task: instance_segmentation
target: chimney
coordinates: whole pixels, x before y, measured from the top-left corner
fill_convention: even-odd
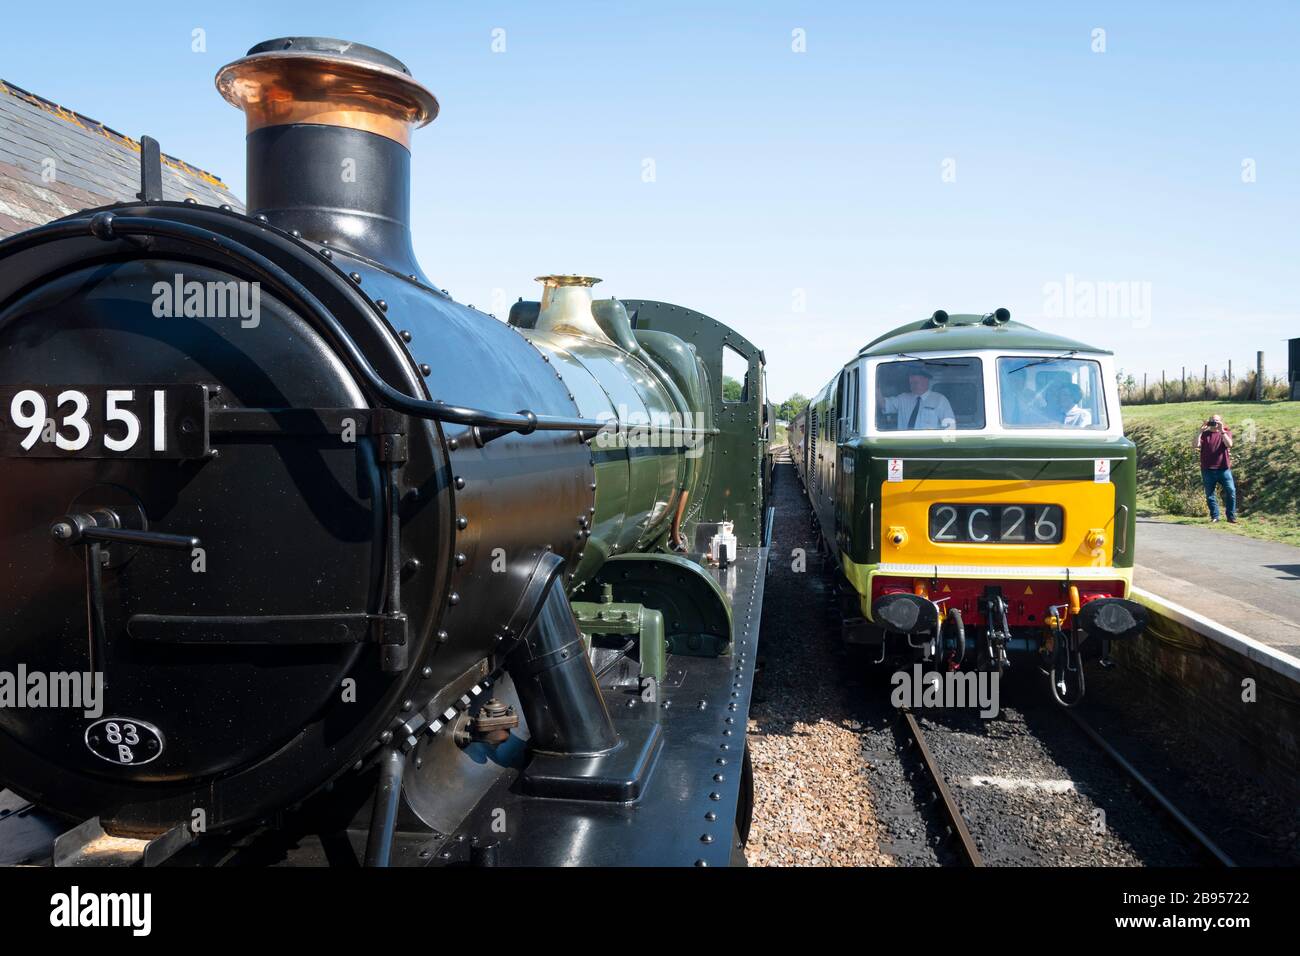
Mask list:
[[[375,48],[340,40],[317,37],[292,37],[265,41],[219,71],[215,81],[222,96],[245,113],[247,124],[247,207],[251,215],[264,215],[279,228],[298,231],[307,239],[366,257],[395,272],[427,282],[415,259],[410,232],[410,138],[412,130],[433,121],[440,109],[434,95],[413,79],[403,63]]]

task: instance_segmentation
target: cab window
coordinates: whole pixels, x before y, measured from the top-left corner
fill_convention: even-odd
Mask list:
[[[748,400],[748,382],[749,361],[731,346],[723,345],[723,356],[722,398],[724,402],[744,402]]]
[[[973,357],[946,357],[926,359],[921,358],[882,363],[875,370],[876,383],[875,426],[880,431],[962,430],[982,429],[985,425],[985,412],[982,361]]]
[[[837,401],[839,408],[839,436],[841,440],[858,436],[861,432],[860,403],[860,367],[855,367],[843,372],[840,378]]]
[[[1107,423],[1101,368],[1099,362],[1079,359],[1021,356],[998,358],[998,371],[1001,422],[1004,426],[1014,428],[1084,429],[1106,429]]]

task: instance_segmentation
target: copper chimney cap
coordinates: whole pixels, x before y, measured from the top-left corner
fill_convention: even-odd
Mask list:
[[[302,124],[330,125],[362,130],[387,137],[409,148],[411,131],[432,121],[440,111],[438,101],[428,89],[413,79],[408,69],[399,60],[371,47],[336,39],[317,37],[287,37],[266,41],[251,48],[246,56],[220,68],[215,83],[223,98],[246,113],[248,133],[267,126]]]

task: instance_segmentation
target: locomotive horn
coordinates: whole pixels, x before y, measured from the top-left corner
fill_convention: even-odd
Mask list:
[[[246,56],[219,69],[215,85],[225,99],[245,113],[247,125],[247,204],[250,214],[263,215],[280,229],[298,231],[305,240],[332,245],[427,283],[415,259],[410,236],[410,138],[412,130],[433,121],[439,110],[437,99],[395,58],[368,46],[323,37],[290,37],[266,41],[251,48]]]

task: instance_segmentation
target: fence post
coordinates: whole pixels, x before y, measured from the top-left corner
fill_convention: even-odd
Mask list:
[[[1145,402],[1149,400],[1148,385],[1148,375],[1144,371],[1142,391],[1142,401]]]
[[[1203,376],[1203,400],[1208,400],[1209,396],[1208,391],[1208,363],[1204,365]]]
[[[1264,397],[1264,351],[1257,351],[1256,379],[1255,384],[1255,395],[1256,401],[1262,401]]]
[[[1233,379],[1232,360],[1229,358],[1228,365],[1228,388],[1227,399],[1231,402],[1233,395]]]
[[[1161,378],[1162,402],[1167,402],[1167,385],[1165,372],[1162,368]]]
[[[1181,401],[1186,402],[1187,398],[1186,375],[1186,367],[1183,365],[1181,373]]]

